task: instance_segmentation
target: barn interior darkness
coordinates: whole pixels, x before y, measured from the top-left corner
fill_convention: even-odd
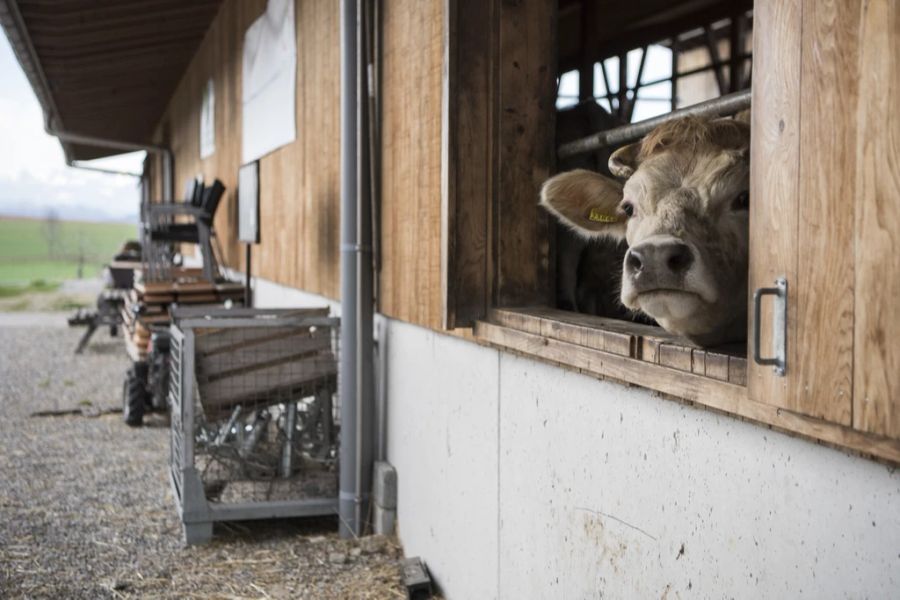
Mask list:
[[[559,0],[556,136],[556,146],[620,125],[641,121],[750,87],[752,78],[752,51],[753,1],[740,0],[646,0],[628,3],[615,0]],[[624,309],[618,298],[625,245],[607,241],[587,242],[557,223],[552,247],[555,258],[553,275],[556,308],[593,315],[653,323]],[[608,175],[607,161],[615,146],[556,161],[556,172],[585,167]]]

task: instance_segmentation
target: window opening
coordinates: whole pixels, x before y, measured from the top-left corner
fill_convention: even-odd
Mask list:
[[[568,108],[579,104],[579,88],[580,86],[578,70],[571,70],[561,75],[557,80],[557,95],[556,106],[557,110]]]
[[[593,88],[591,97],[586,100],[579,98],[579,74],[577,69],[566,70],[558,79],[557,110],[593,101],[617,117],[620,122],[636,122],[733,92],[749,88],[752,57],[752,11],[747,11],[734,18],[723,19],[673,35],[669,38],[631,49],[623,54],[608,56],[593,63]],[[620,65],[623,61],[625,65],[625,102],[620,102]],[[737,42],[737,52],[733,55],[730,46]],[[653,104],[668,105],[667,110]],[[676,82],[681,84],[676,92]],[[736,75],[732,84],[732,72]]]
[[[592,76],[583,82],[590,90],[580,90],[579,70],[567,67],[572,62],[560,57],[564,72],[558,77],[557,120],[558,172],[584,168],[610,177],[607,165],[611,152],[643,137],[664,121],[688,114],[711,117],[732,115],[749,107],[752,57],[752,10],[739,10],[724,18],[696,19],[679,30],[671,29],[644,43],[610,45],[605,51],[592,55],[588,44],[582,44],[580,61]],[[660,363],[660,353],[641,351],[651,340],[668,348],[679,344],[661,329],[639,329],[657,324],[644,314],[628,311],[619,300],[621,274],[628,244],[602,239],[585,239],[554,218],[555,298],[554,315],[579,314],[600,317],[600,321],[583,321],[604,328],[610,318],[637,328],[629,347],[633,357]],[[745,382],[746,344],[731,344],[695,351],[682,343],[682,352],[668,352],[679,357],[669,366],[704,375],[706,362],[719,363],[720,377],[722,360],[731,364],[733,383]],[[582,11],[589,15],[591,0],[580,2]],[[591,32],[583,28],[583,37]]]

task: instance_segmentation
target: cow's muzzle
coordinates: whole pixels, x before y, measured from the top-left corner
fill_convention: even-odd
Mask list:
[[[626,254],[624,264],[624,274],[636,294],[647,292],[667,290],[678,291],[684,290],[686,276],[696,262],[695,254],[691,247],[678,239],[670,236],[656,236],[630,248]]]

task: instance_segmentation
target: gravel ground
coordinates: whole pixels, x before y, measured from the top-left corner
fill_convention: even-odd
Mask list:
[[[334,519],[232,523],[217,527],[212,544],[184,549],[166,473],[167,433],[163,419],[157,417],[142,429],[130,429],[121,422],[121,415],[103,411],[119,408],[122,377],[128,363],[120,339],[99,331],[84,354],[76,357],[72,352],[82,331],[67,329],[61,315],[21,314],[15,317],[0,312],[0,458],[0,598],[405,598],[397,562],[402,552],[393,540],[375,536],[358,541],[339,540]],[[31,413],[80,408],[85,415],[37,417]]]

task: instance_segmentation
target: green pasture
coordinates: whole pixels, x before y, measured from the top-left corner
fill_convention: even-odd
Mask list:
[[[25,291],[39,291],[43,288],[55,288],[54,283],[77,278],[80,264],[83,278],[97,276],[125,241],[137,237],[135,224],[67,221],[57,221],[46,219],[25,219],[0,217],[0,294],[8,294],[17,287]]]

